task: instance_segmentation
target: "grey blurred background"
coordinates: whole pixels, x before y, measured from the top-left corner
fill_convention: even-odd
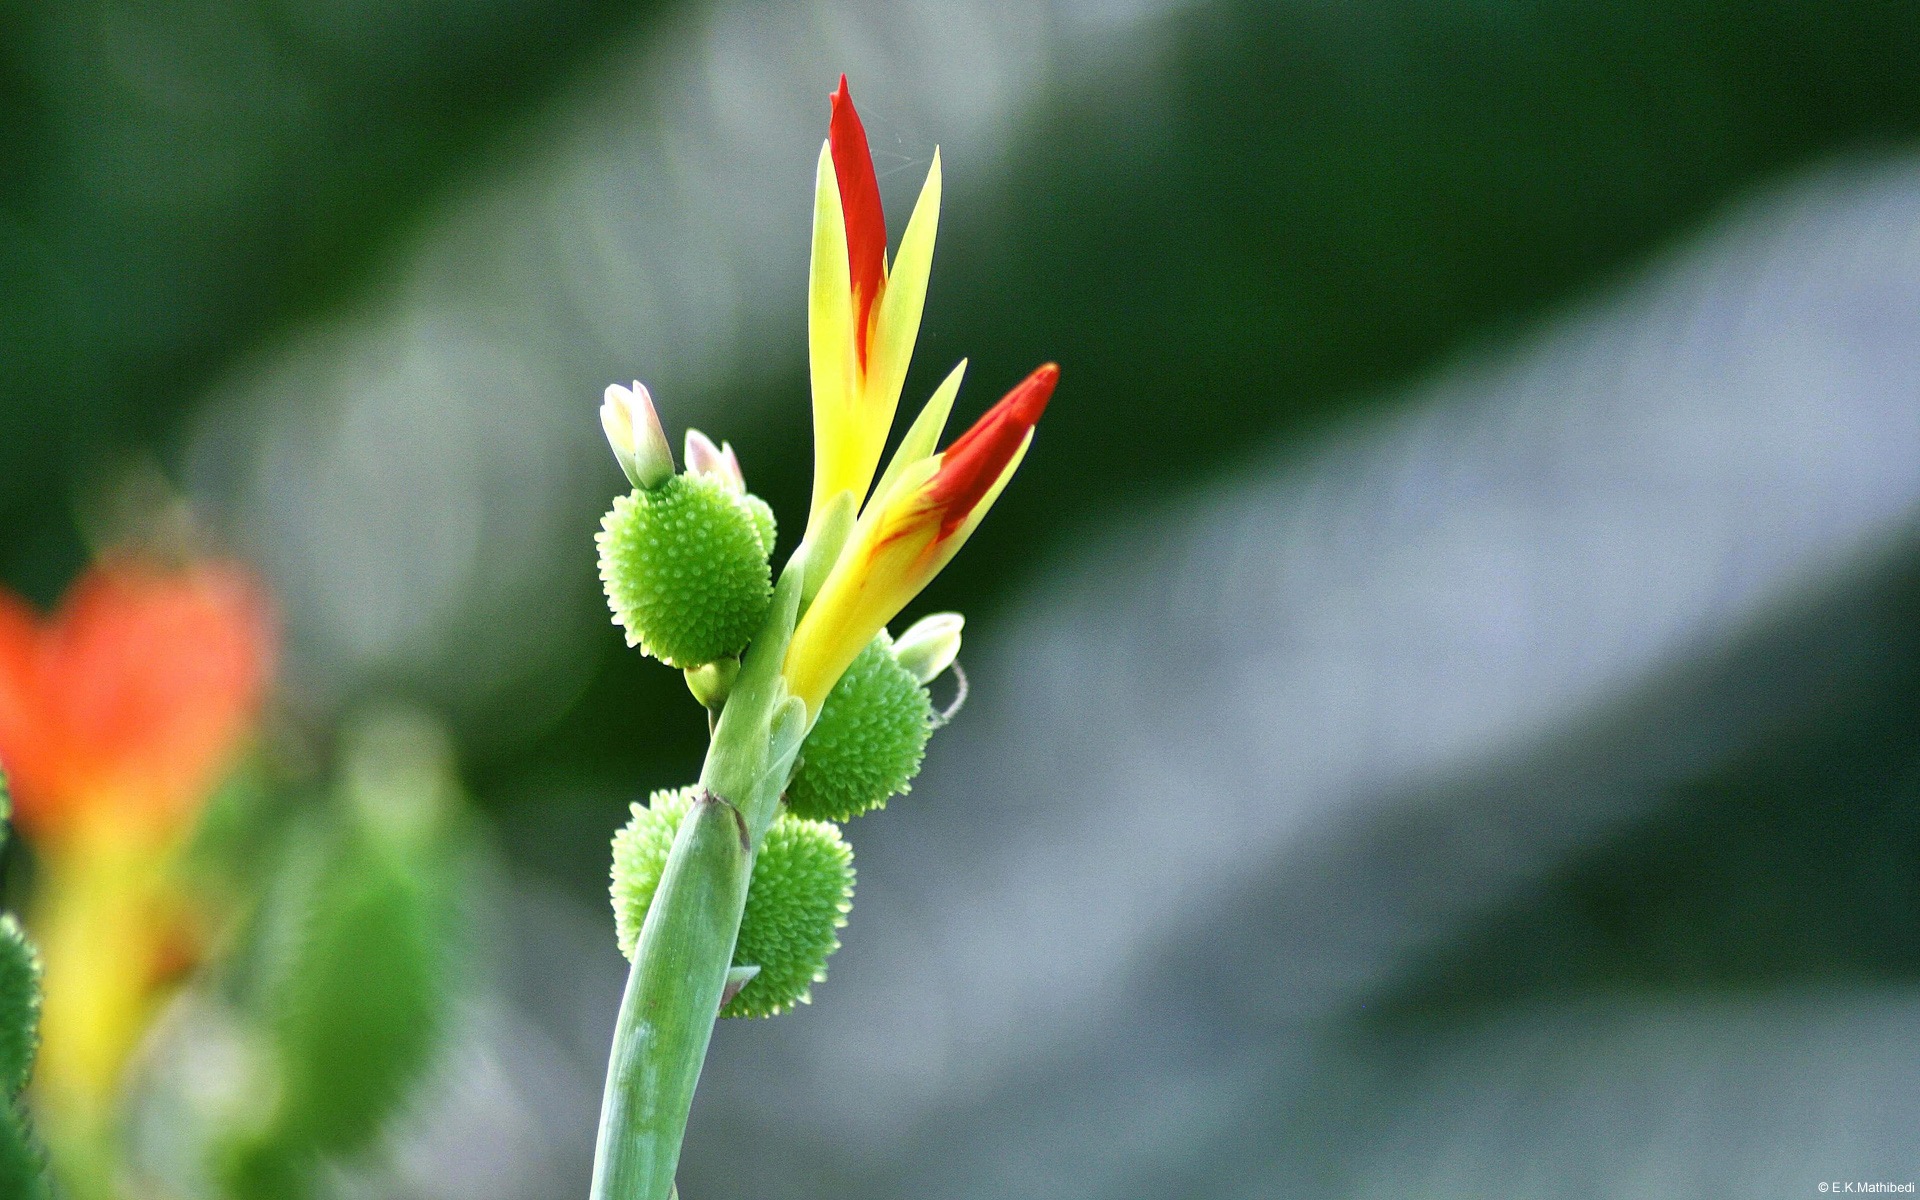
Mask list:
[[[794,1015],[720,1027],[696,1109],[680,1191],[701,1197],[1803,1196],[1824,1180],[1914,1181],[1920,1038],[1920,8],[1898,3],[1213,3],[1175,0],[777,5],[596,0],[14,1],[0,20],[0,575],[49,602],[84,560],[96,497],[156,464],[279,592],[289,643],[283,722],[316,742],[362,702],[400,696],[450,719],[496,855],[478,925],[485,958],[439,1073],[386,1154],[336,1178],[342,1196],[583,1196],[607,1040],[623,974],[604,897],[608,837],[634,798],[693,777],[705,731],[677,676],[624,649],[595,583],[590,533],[620,481],[593,417],[604,384],[644,378],[669,422],[728,437],[793,534],[808,482],[803,290],[813,164],[837,73],[851,75],[897,230],[937,143],[947,170],[946,218],[908,403],[968,355],[967,417],[1046,358],[1065,376],[1024,473],[922,609],[964,608],[974,697],[907,798],[852,826],[861,888],[831,979]]]

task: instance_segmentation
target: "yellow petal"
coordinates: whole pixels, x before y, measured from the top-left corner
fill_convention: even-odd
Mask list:
[[[917,594],[931,576],[913,569],[937,534],[937,518],[928,521],[916,503],[917,494],[938,469],[938,458],[929,458],[904,469],[894,490],[895,502],[882,506],[869,505],[794,633],[783,668],[790,692],[804,699],[811,719],[851,661],[886,623]]]
[[[859,467],[863,439],[857,426],[859,381],[856,368],[851,289],[845,227],[829,143],[823,142],[817,170],[809,297],[809,350],[814,419],[815,475],[809,527],[836,493],[845,489],[863,496],[873,467]]]
[[[812,601],[845,548],[856,523],[856,502],[851,492],[842,491],[835,494],[822,509],[800,550],[805,556],[801,603],[803,608]]]
[[[956,398],[968,362],[963,358],[938,387],[900,443],[869,500],[868,508],[880,507],[905,468],[933,456]]]
[[[176,981],[156,974],[156,964],[166,960],[170,943],[177,940],[189,908],[172,873],[172,845],[105,819],[81,823],[59,851],[49,855],[38,883],[35,929],[46,963],[40,1054],[34,1080],[51,1134],[65,1138],[95,1133],[113,1112],[125,1066]]]
[[[942,185],[940,156],[936,148],[925,182],[888,274],[869,348],[864,399],[870,418],[890,428],[921,324],[938,225]],[[877,465],[879,450],[876,446],[874,460]]]

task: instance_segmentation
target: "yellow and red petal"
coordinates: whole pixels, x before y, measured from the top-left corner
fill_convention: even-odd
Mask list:
[[[927,485],[928,502],[941,512],[940,537],[944,539],[967,520],[1021,450],[1052,395],[1060,373],[1056,363],[1041,366],[1005,396],[941,455],[941,467]]]
[[[860,519],[846,547],[802,617],[789,646],[783,670],[789,689],[816,715],[828,692],[861,649],[939,573],[965,543],[1019,466],[1058,379],[1058,368],[1050,363],[1036,371],[999,402],[942,455],[890,466],[886,485]],[[938,395],[928,409],[944,420]],[[947,382],[957,388],[957,371]]]
[[[816,532],[826,506],[841,492],[851,493],[858,505],[868,494],[891,428],[921,322],[940,210],[941,174],[937,150],[891,271],[886,264],[886,229],[866,137],[843,79],[833,98],[830,131],[817,167],[809,310],[809,346],[815,433],[815,473],[808,534]]]
[[[837,91],[831,97],[829,140],[844,220],[852,299],[856,353],[862,369],[866,368],[874,307],[886,285],[887,236],[881,199],[866,134],[850,96],[846,76],[842,74]]]
[[[815,457],[814,486],[809,527],[817,521],[824,506],[842,489],[863,495],[869,479],[859,476],[859,445],[858,410],[860,375],[855,356],[850,285],[847,267],[846,234],[830,144],[823,142],[817,166],[808,323]]]

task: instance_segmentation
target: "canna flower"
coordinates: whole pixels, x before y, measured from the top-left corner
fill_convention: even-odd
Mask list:
[[[615,840],[613,893],[619,930],[633,967],[614,1038],[593,1175],[593,1194],[668,1199],[716,1006],[722,1015],[769,1015],[800,999],[822,974],[851,900],[851,855],[834,826],[907,791],[938,723],[926,683],[955,662],[963,625],[956,614],[940,614],[909,629],[903,648],[885,636],[885,626],[944,568],[972,534],[1017,470],[1059,378],[1051,362],[1034,371],[943,452],[936,450],[960,386],[964,361],[937,388],[875,484],[921,318],[941,197],[937,152],[892,266],[871,155],[842,75],[817,169],[809,302],[809,342],[815,441],[815,476],[807,529],[756,620],[712,655],[684,655],[689,685],[709,711],[711,742],[698,784],[677,793],[660,793]],[[686,452],[687,480],[731,498],[739,493],[739,470],[727,448],[689,432]],[[617,585],[658,577],[673,586],[716,555],[691,546],[686,568],[604,553],[603,568],[616,613],[623,613]],[[660,610],[686,611],[693,599],[670,595]]]
[[[125,557],[97,565],[77,582],[59,613],[44,622],[19,598],[0,592],[0,760],[9,774],[21,830],[52,853],[90,824],[108,823],[160,837],[187,824],[226,770],[244,735],[252,728],[272,669],[273,639],[266,597],[248,574],[229,564],[203,563],[175,571]]]
[[[1056,384],[1059,368],[1049,363],[1033,372],[942,453],[930,453],[959,386],[960,368],[950,375],[906,436],[845,546],[796,628],[782,670],[790,693],[804,700],[810,720],[817,715],[829,691],[863,648],[939,573],[971,535],[1017,469]]]
[[[123,1066],[168,990],[199,961],[208,923],[173,868],[175,852],[256,722],[275,653],[267,598],[249,575],[229,564],[202,563],[175,570],[120,556],[85,573],[55,616],[44,621],[18,598],[0,592],[0,759],[10,775],[19,825],[41,854],[30,916],[46,962],[42,1048],[35,1081],[50,1138],[63,1143],[98,1137],[109,1116]]]
[[[843,76],[832,98],[829,134],[818,159],[809,297],[809,343],[814,422],[815,470],[809,529],[813,533],[824,511],[841,491],[851,493],[856,508],[866,495],[894,417],[921,320],[937,228],[941,191],[941,166],[937,150],[891,268],[887,261],[887,234],[878,186],[866,137]]]

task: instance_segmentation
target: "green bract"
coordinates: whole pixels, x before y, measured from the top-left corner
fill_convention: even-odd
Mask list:
[[[933,711],[929,693],[916,677],[895,661],[888,636],[883,632],[863,649],[830,692],[801,751],[800,762],[786,793],[790,811],[806,818],[842,821],[884,805],[889,796],[906,792],[919,769],[931,731]]]
[[[675,667],[694,667],[740,652],[762,621],[771,597],[770,552],[773,516],[763,503],[756,508],[714,479],[678,474],[653,490],[638,490],[616,500],[596,538],[601,576],[615,621],[626,629],[627,642]]]
[[[810,998],[810,985],[825,978],[825,960],[840,946],[836,931],[845,925],[854,883],[851,849],[833,825],[782,814],[769,828],[753,864],[746,905],[732,959],[734,965],[757,965],[761,970],[719,1014],[728,1017],[772,1016]],[[612,897],[620,948],[630,960],[677,832],[700,790],[698,786],[652,793],[649,807],[633,806],[631,820],[613,839]]]

